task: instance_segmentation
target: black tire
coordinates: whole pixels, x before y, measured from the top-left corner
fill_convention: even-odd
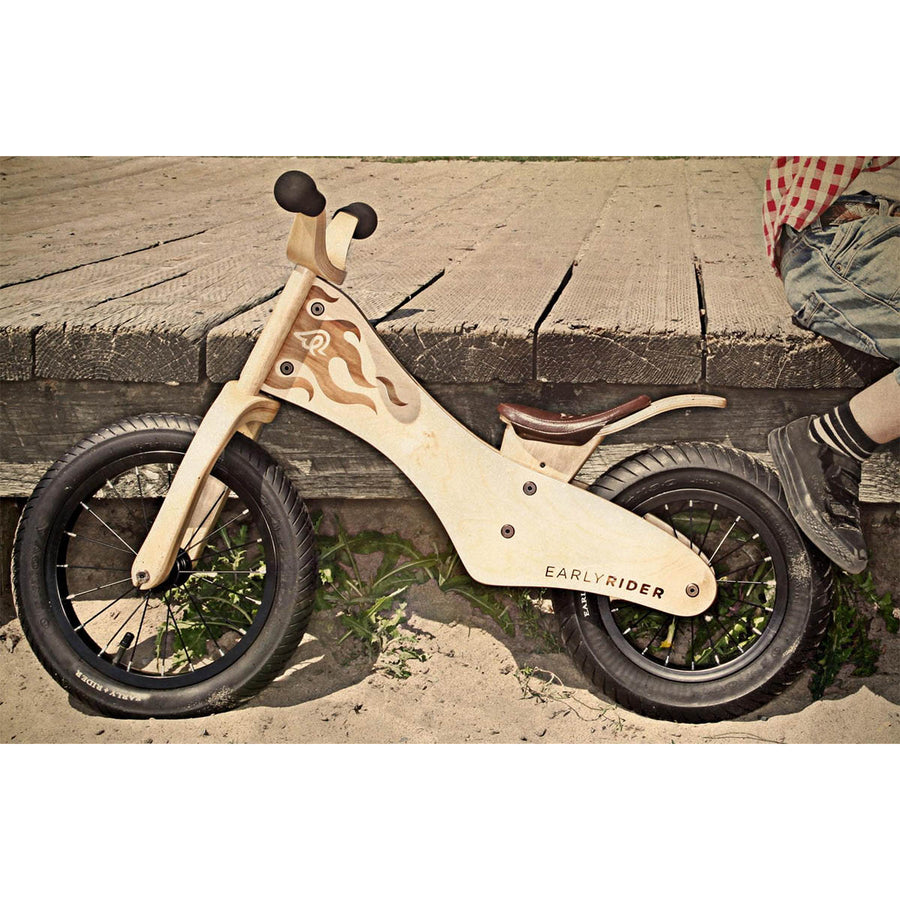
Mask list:
[[[642,515],[652,514],[687,538],[710,562],[720,583],[717,598],[703,615],[681,619],[609,597],[569,591],[554,591],[554,608],[565,643],[577,666],[602,694],[643,716],[685,722],[708,722],[742,716],[764,705],[791,684],[823,636],[829,619],[830,570],[826,560],[806,541],[792,520],[776,474],[745,453],[715,445],[698,443],[652,448],[614,466],[591,486],[596,493]]]
[[[283,471],[257,444],[236,434],[210,473],[229,489],[209,537],[195,548],[196,564],[185,563],[183,553],[169,581],[148,594],[131,586],[130,564],[198,426],[195,418],[166,414],[130,418],[98,431],[67,452],[43,477],[25,507],[16,532],[13,566],[14,595],[24,634],[47,671],[68,691],[104,714],[123,717],[175,717],[203,715],[231,708],[251,697],[283,671],[301,639],[311,613],[317,572],[314,532],[306,508]]]

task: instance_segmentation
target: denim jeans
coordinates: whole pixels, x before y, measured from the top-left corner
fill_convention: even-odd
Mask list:
[[[892,200],[880,197],[878,214],[836,225],[822,226],[818,220],[800,232],[786,225],[782,242],[781,270],[787,299],[795,313],[794,319],[797,324],[869,354],[891,360],[900,366],[900,217],[887,215]],[[844,195],[839,201],[852,201],[857,195]],[[894,373],[900,382],[899,367]]]

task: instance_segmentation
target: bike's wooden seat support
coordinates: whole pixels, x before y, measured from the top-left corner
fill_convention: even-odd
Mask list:
[[[506,423],[501,450],[502,454],[530,468],[567,481],[571,480],[606,437],[660,414],[681,408],[702,407],[725,408],[726,398],[712,395],[689,394],[674,396],[651,402],[650,398],[643,395],[614,409],[589,416],[566,418],[557,413],[545,413],[535,410],[526,417],[519,411],[526,408],[501,404],[498,410],[502,421]],[[582,438],[580,442],[560,442],[554,434],[546,435],[560,421],[588,423],[584,428],[576,428],[570,433]]]

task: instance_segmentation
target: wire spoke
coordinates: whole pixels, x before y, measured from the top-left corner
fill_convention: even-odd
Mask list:
[[[223,525],[211,532],[204,538],[184,548],[185,552],[187,552],[198,544],[209,540],[211,536],[221,531],[222,531],[235,521],[248,513],[250,510],[245,508],[243,511],[235,516]]]
[[[201,575],[200,580],[217,588],[223,588],[230,593],[234,594],[247,601],[252,603],[257,606],[260,606],[262,601],[250,596],[246,595],[232,587],[223,586]],[[248,622],[253,620],[248,615]]]
[[[215,548],[209,550],[200,555],[195,562],[195,564],[212,555],[222,555],[227,552],[231,552],[251,546],[257,545],[262,543],[262,538],[258,538],[245,543],[232,546],[224,550],[215,549]]]
[[[721,577],[721,579],[727,579],[728,577],[752,567],[761,565],[763,563],[768,562],[771,566],[772,562],[770,555],[760,560],[753,561],[744,565],[725,573]]]
[[[97,544],[101,546],[106,547],[117,552],[127,552],[123,548],[92,538],[72,532],[67,531],[65,532],[68,537],[86,541]],[[134,551],[129,548],[129,552],[135,555]]]
[[[652,609],[647,609],[642,616],[635,621],[630,624],[621,634],[626,635],[630,632],[645,619],[655,611]]]
[[[166,646],[168,638],[168,627],[170,610],[167,604],[167,613],[165,621],[165,630],[162,642],[160,648],[162,652],[161,656],[158,655],[158,670],[161,663],[161,670],[160,674],[164,677],[166,673],[165,668],[165,662]]]
[[[754,543],[759,536],[760,535],[756,534],[744,541],[739,542],[738,545],[730,550],[719,559],[719,563],[720,563],[735,553],[739,551],[748,544]]]
[[[139,602],[133,611],[129,615],[118,629],[107,642],[100,655],[107,652],[110,645],[133,617],[141,607],[140,597]]]
[[[744,651],[731,635],[731,631],[735,627],[734,624],[730,630],[725,626],[722,623],[718,617],[713,613],[713,618],[717,624],[722,630],[724,635],[735,647],[739,653],[743,653]]]
[[[192,594],[188,593],[188,597],[189,601],[195,610],[211,639],[219,652],[220,656],[224,656],[225,654],[221,648],[214,634],[210,628],[202,612],[201,606],[196,601]]]
[[[734,529],[741,520],[741,516],[737,516],[735,520],[722,539],[716,549],[707,561],[711,567],[713,560]]]
[[[231,575],[262,575],[266,573],[256,568],[255,570],[193,570],[187,574],[191,576],[208,576]]]
[[[244,636],[247,634],[247,630],[241,625],[223,617],[222,619],[210,619],[211,624],[218,625],[225,627]]]
[[[705,544],[713,522],[713,513],[718,512],[718,503],[715,503],[712,510],[709,515],[708,523],[699,547],[699,551],[702,555],[705,549]]]
[[[127,502],[118,489],[108,478],[106,484],[116,495],[122,503],[130,516],[140,526],[140,521],[134,511],[129,507]]]
[[[80,505],[93,516],[128,549],[135,555],[137,555],[135,550],[113,529],[95,512],[82,501],[81,500]]]
[[[134,658],[136,650],[140,642],[140,637],[149,603],[150,599],[150,595],[148,593],[144,600],[144,606],[140,621],[137,635],[131,652],[131,656],[126,671],[130,672],[134,662]]]
[[[775,607],[767,606],[763,604],[756,603],[743,597],[739,598],[739,602],[748,606],[768,612],[773,612]]]
[[[712,639],[712,630],[707,627],[707,640],[713,653],[713,657],[717,665],[721,664],[715,645]]]
[[[82,596],[102,590],[106,588],[118,585],[127,582],[131,582],[130,577],[125,579],[122,579],[99,586],[95,588],[80,592],[68,594],[65,598],[67,600],[72,600]]]
[[[772,586],[776,583],[774,579],[752,581],[731,579],[726,576],[718,579],[718,582],[724,584],[753,585],[767,585]]]
[[[668,627],[668,623],[664,620],[656,631],[651,638],[646,646],[642,652],[642,655],[646,655],[653,643],[659,636],[662,632],[662,631]]]
[[[190,659],[190,654],[180,629],[173,613],[172,614],[171,606],[167,604],[167,617],[171,617],[175,631],[181,641],[185,654],[185,658],[188,666],[191,672],[195,671]]]
[[[201,521],[188,539],[188,545],[187,549],[189,549],[193,546],[192,542],[214,510],[218,509],[219,504],[229,489],[226,486],[214,502],[209,508]]]
[[[132,586],[130,584],[128,589],[112,601],[90,618],[73,629],[77,632],[80,631],[114,605],[126,597],[127,594],[132,590]]]
[[[149,532],[149,523],[146,512],[145,505],[145,500],[142,488],[140,472],[139,467],[135,466],[133,470],[136,476],[137,485],[141,503],[141,510],[145,527]]]

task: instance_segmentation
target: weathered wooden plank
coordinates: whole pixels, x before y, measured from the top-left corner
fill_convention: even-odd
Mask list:
[[[3,205],[4,242],[0,254],[0,284],[14,284],[148,248],[161,242],[175,240],[227,222],[240,221],[263,212],[278,213],[271,194],[275,179],[286,168],[309,164],[308,159],[173,159],[167,168],[139,176],[125,177],[100,185],[52,193],[48,199],[30,197]],[[322,160],[315,164],[324,173],[335,171],[344,161]]]
[[[288,455],[270,447],[270,451],[278,455],[278,462],[289,475],[305,500],[338,499],[370,500],[379,499],[423,499],[421,495],[402,473],[383,456],[370,462],[363,475],[358,471],[352,471],[336,457],[328,459],[319,457],[314,460],[293,449]],[[28,498],[41,478],[53,463],[48,459],[32,463],[7,463],[0,460],[0,498]]]
[[[0,458],[25,463],[38,455],[54,457],[97,427],[124,416],[138,413],[171,411],[200,415],[221,387],[208,381],[177,385],[126,383],[98,380],[55,380],[37,379],[22,383],[0,383]],[[854,390],[786,391],[728,388],[718,392],[729,400],[726,409],[683,409],[654,418],[607,440],[604,447],[625,439],[652,442],[679,440],[708,440],[737,446],[753,452],[766,451],[766,436],[771,429],[799,417],[820,412],[848,399]],[[574,415],[591,413],[619,405],[643,393],[657,399],[678,391],[661,389],[656,385],[552,384],[530,381],[512,385],[496,382],[477,384],[427,384],[428,389],[451,414],[486,441],[498,446],[504,429],[496,411],[499,402],[513,402]],[[312,416],[292,438],[314,447],[319,438],[318,418]],[[283,420],[284,413],[263,434],[269,435]]]
[[[0,382],[7,381],[18,381],[30,379],[33,373],[33,351],[31,331],[23,328],[12,328],[0,323]]]
[[[336,205],[373,192],[394,203],[393,209],[407,217],[426,198],[475,187],[491,175],[489,163],[455,164],[456,177],[446,178],[447,163],[408,167],[402,183],[396,181],[397,165],[349,159],[309,160],[273,159],[268,160],[174,160],[168,170],[156,175],[185,183],[184,191],[170,184],[163,213],[180,222],[205,197],[206,206],[221,191],[225,198],[216,207],[219,218],[235,219],[160,246],[77,267],[0,291],[0,327],[12,345],[16,363],[5,366],[10,376],[25,377],[33,370],[45,376],[114,377],[148,380],[190,379],[203,347],[184,344],[186,326],[193,334],[203,323],[211,327],[272,294],[279,285],[267,283],[260,296],[240,297],[205,318],[172,323],[166,316],[179,311],[192,318],[197,309],[169,310],[156,324],[148,320],[135,330],[134,323],[143,321],[134,306],[156,303],[162,294],[207,286],[204,278],[191,272],[213,261],[234,257],[234,282],[243,280],[238,267],[255,268],[269,259],[285,263],[282,284],[288,271],[283,248],[291,218],[275,206],[270,190],[276,173],[297,165],[311,170]],[[121,210],[121,196],[136,193],[135,181],[126,179],[107,185],[107,196],[91,203],[109,202],[126,225],[147,212],[143,204]],[[78,212],[91,194],[86,190],[58,193],[54,201]],[[75,373],[61,369],[70,355],[79,357]],[[39,362],[22,356],[33,344],[42,357]],[[208,305],[209,296],[196,297]]]
[[[522,168],[534,168],[536,164],[456,161],[423,162],[400,169],[389,167],[371,173],[361,197],[375,208],[379,216],[379,227],[372,239],[352,245],[347,280],[343,287],[372,321],[383,318],[459,258],[464,256],[492,230],[502,225],[521,202]],[[258,333],[271,310],[271,304],[265,304],[211,331],[207,344],[207,373],[213,380],[222,381],[235,377],[250,351],[253,336]],[[343,196],[350,196],[349,190],[342,186]]]
[[[113,214],[138,222],[145,220],[148,228],[172,216],[189,215],[201,217],[217,207],[238,208],[254,196],[255,182],[265,183],[269,169],[277,167],[277,162],[265,159],[209,158],[189,158],[171,157],[149,161],[150,165],[142,166],[138,157],[134,166],[100,182],[67,187],[51,180],[46,192],[35,190],[11,202],[4,194],[1,206],[6,220],[4,227],[8,242],[32,233],[48,233],[56,229],[61,237],[73,237],[62,227],[73,222],[89,233],[93,220]],[[49,157],[36,161],[46,166],[51,179],[57,162]]]
[[[501,162],[443,161],[416,164],[413,168],[403,167],[402,174],[393,176],[404,182],[412,175],[426,170],[431,177],[416,184],[414,199],[407,205],[397,207],[390,229],[374,239],[354,247],[352,265],[345,288],[371,319],[380,319],[392,311],[413,293],[456,262],[466,257],[496,229],[506,227],[508,220],[530,197],[533,173],[548,164],[528,162]]]
[[[274,295],[284,284],[284,266],[258,266],[247,256],[207,264],[183,277],[150,287],[124,298],[81,311],[71,322],[45,324],[35,336],[35,373],[37,377],[62,378],[93,378],[148,382],[195,382],[202,377],[202,354],[207,332],[221,322]]]
[[[285,448],[270,443],[266,448],[274,454],[306,500],[331,499],[421,499],[421,495],[415,487],[390,461],[376,453],[368,459],[368,447],[360,445],[358,454],[335,456],[317,455],[312,458],[293,446]],[[900,469],[896,460],[885,454],[877,454],[863,464],[860,491],[860,503],[900,503]],[[27,498],[53,461],[43,460],[30,463],[7,463],[0,460],[0,497]],[[574,480],[589,485],[616,464],[654,444],[621,443],[605,445],[589,458]],[[773,466],[768,453],[753,454],[766,465]]]
[[[148,412],[179,412],[191,415],[202,415],[219,389],[207,382],[183,385],[133,384],[98,380],[80,381],[35,379],[24,383],[0,384],[0,458],[3,462],[22,463],[58,458],[70,447],[92,432],[123,417]]]
[[[53,381],[37,380],[0,389],[0,496],[27,496],[49,464],[87,434],[123,417],[148,412],[178,412],[201,416],[219,388],[211,383],[178,386],[126,384],[98,381]],[[759,454],[766,454],[766,435],[772,427],[843,401],[853,392],[847,389],[816,392],[727,389],[729,405],[725,410],[702,409],[684,410],[660,416],[608,439],[586,465],[580,480],[589,479],[630,452],[627,447],[696,440],[714,441]],[[372,448],[336,426],[306,412],[286,405],[273,424],[265,428],[260,441],[296,474],[301,492],[310,497],[413,497],[417,492],[395,467]],[[497,402],[505,400],[576,414],[612,407],[643,392],[659,398],[664,393],[653,386],[589,384],[555,385],[533,382],[512,386],[496,382],[477,385],[449,384],[428,386],[447,410],[486,442],[498,446],[504,429],[496,413]],[[900,447],[896,444],[873,457],[866,469],[863,502],[897,502],[900,498]]]
[[[52,193],[73,190],[77,188],[102,184],[121,178],[148,173],[171,165],[173,158],[159,157],[9,157],[3,160],[0,175],[0,207],[11,201],[35,197],[45,197]]]
[[[183,277],[207,262],[260,247],[259,232],[274,245],[275,230],[267,234],[260,226],[277,208],[261,189],[260,197],[239,207],[247,224],[236,222],[215,227],[185,240],[177,240],[137,253],[127,252],[104,262],[86,263],[59,274],[45,274],[59,264],[56,244],[44,255],[42,277],[0,291],[0,335],[10,349],[0,371],[4,378],[28,378],[33,371],[52,376],[134,377],[160,380],[196,378],[203,341],[197,341],[188,356],[179,344],[185,330],[197,328],[196,310],[186,311],[187,321],[176,327],[171,347],[162,330],[147,343],[140,335],[135,342],[123,336],[132,330],[115,317],[124,304],[105,305],[131,295],[124,318],[129,323],[136,321],[135,304],[154,301],[154,293],[137,293]],[[60,187],[60,175],[49,183],[56,186],[53,203],[76,221],[89,195],[113,192],[113,196],[92,200],[93,204],[108,202],[116,212],[116,226],[106,236],[110,244],[96,255],[101,256],[116,252],[117,230],[132,234],[149,215],[165,219],[169,212],[133,200],[141,197],[140,183],[129,169],[98,187],[73,190]],[[3,225],[5,236],[35,200],[26,191],[17,203],[6,204]],[[203,190],[210,192],[212,180],[228,196],[235,175],[220,181],[221,165],[214,159]],[[216,310],[205,320],[212,324],[249,305],[245,296],[221,311]],[[182,191],[168,187],[170,197],[182,196],[186,211],[196,206],[189,176]],[[33,180],[39,183],[43,171],[58,172],[56,160],[35,160]],[[49,358],[37,366],[32,347],[49,348]],[[180,170],[178,160],[169,160],[165,176]],[[245,174],[242,167],[240,177],[252,183],[259,175]],[[267,208],[268,215],[254,220],[251,215]],[[127,211],[120,210],[123,196],[131,201]],[[281,162],[266,163],[271,170],[281,170]],[[34,247],[43,238],[34,234],[29,239]],[[117,361],[125,363],[121,374],[114,370]],[[228,220],[225,206],[216,215]],[[111,335],[115,335],[116,350],[110,350]],[[250,161],[249,170],[258,169],[259,163]],[[254,265],[266,258],[261,252]],[[40,341],[34,339],[38,331],[43,331]],[[270,295],[267,290],[254,300]],[[227,161],[232,170],[236,161]]]
[[[613,383],[693,384],[701,379],[702,337],[695,273],[692,265],[686,177],[683,160],[636,160],[630,160],[579,258],[571,280],[539,329],[536,353],[537,375],[541,380],[570,382],[606,380]]]
[[[66,356],[66,338],[85,325],[96,341],[96,354],[89,342],[73,340],[70,354],[87,354],[75,361],[79,371],[91,378],[90,364],[93,356],[110,357],[101,345],[108,342],[110,332],[116,330],[109,318],[124,304],[130,308],[154,296],[147,291],[159,285],[172,284],[224,256],[237,256],[241,245],[238,241],[244,230],[225,226],[197,237],[157,247],[144,252],[86,266],[31,282],[0,290],[0,333],[12,344],[9,358],[4,360],[3,377],[29,377],[36,367],[33,355],[36,334],[43,329],[54,336],[56,352]],[[50,375],[60,375],[52,361],[39,367],[41,372]],[[137,367],[125,358],[123,376]],[[213,311],[219,318],[234,313],[234,307],[228,305],[225,313]],[[161,321],[157,341],[166,342]],[[265,254],[259,253],[253,261],[254,266],[265,259]],[[152,371],[144,371],[142,377],[153,379]],[[96,377],[103,377],[107,370],[106,363]],[[99,329],[90,327],[100,319]],[[72,377],[66,369],[61,376]]]
[[[5,286],[21,283],[102,260],[115,258],[202,231],[222,221],[223,212],[214,201],[199,203],[187,186],[167,191],[148,191],[149,197],[141,196],[141,186],[126,179],[123,184],[116,184],[117,194],[111,197],[92,197],[90,203],[79,203],[68,194],[55,195],[38,208],[47,222],[31,222],[37,215],[28,209],[39,202],[31,199],[14,204],[14,209],[4,212],[4,239],[0,259],[0,284]],[[172,204],[172,198],[182,196],[182,204]]]
[[[23,383],[0,384],[0,458],[26,463],[42,450],[44,455],[55,456],[99,426],[126,415],[142,412],[184,412],[192,415],[201,414],[221,386],[205,381],[195,385],[145,384],[95,380],[74,381],[37,379]],[[726,409],[687,409],[664,414],[607,439],[604,447],[623,439],[662,443],[673,440],[707,440],[736,446],[752,452],[765,452],[767,433],[776,426],[832,407],[852,397],[853,389],[810,391],[774,391],[727,387],[718,393],[729,401]],[[495,381],[481,384],[427,384],[428,389],[449,412],[488,443],[499,445],[503,427],[496,410],[500,402],[514,402],[576,416],[617,406],[643,393],[657,399],[678,391],[660,389],[657,385],[553,384],[531,381],[510,385]],[[312,447],[318,439],[314,417],[294,437],[310,440]]]
[[[59,381],[33,380],[0,393],[0,497],[27,497],[50,464],[85,436],[124,417],[150,413],[176,412],[200,417],[207,408],[220,387],[207,382],[196,385],[133,385],[99,381]],[[349,433],[302,410],[285,406],[274,424],[265,430],[262,442],[296,477],[306,496],[349,497],[419,496],[403,475],[379,453]]]
[[[415,309],[404,307],[379,324],[379,330],[389,347],[422,379],[463,382],[496,379],[506,381],[528,380],[534,374],[533,339],[537,324],[572,265],[601,208],[614,187],[623,163],[609,161],[560,163],[521,170],[519,194],[524,200],[501,228],[494,229],[471,253],[449,266],[442,278],[416,297]]]
[[[762,193],[769,159],[752,158],[719,160],[691,159],[686,163],[689,174],[695,254],[701,267],[707,316],[706,337],[707,356],[706,377],[711,385],[758,386],[802,388],[865,386],[888,369],[874,359],[842,348],[794,325],[781,282],[768,266],[762,234],[761,215]]]

